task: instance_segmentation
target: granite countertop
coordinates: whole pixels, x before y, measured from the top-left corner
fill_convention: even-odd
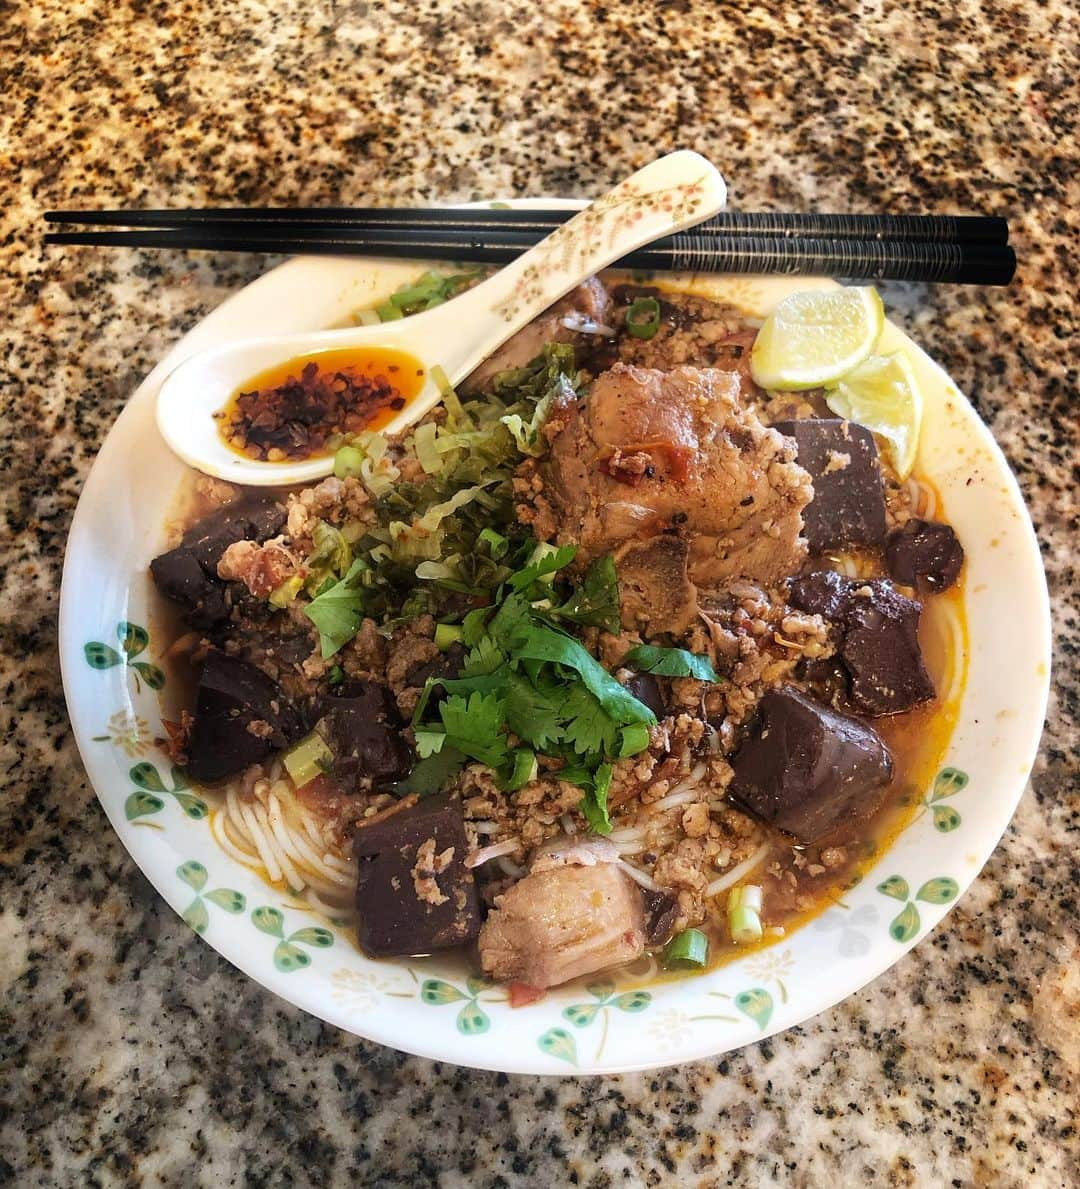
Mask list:
[[[1075,249],[1080,190],[1076,178],[1076,9],[1065,0],[892,4],[528,3],[511,0],[283,0],[271,5],[39,1],[0,9],[0,95],[2,364],[0,598],[0,849],[0,1183],[224,1185],[798,1185],[1061,1186],[1078,1184],[1078,1032],[1046,993],[1077,957],[1077,616],[1074,563],[1077,473]],[[39,212],[53,206],[365,203],[598,192],[655,154],[694,147],[718,162],[742,208],[999,212],[1009,217],[1022,267],[1008,291],[885,287],[895,315],[969,393],[1018,473],[1038,529],[1055,606],[1056,682],[1033,783],[993,859],[943,927],[870,987],[802,1026],[728,1056],[651,1074],[574,1081],[481,1074],[406,1056],[343,1034],[260,990],[195,937],[157,897],[113,835],[89,787],[70,733],[59,680],[56,615],[66,531],[91,461],[128,395],[178,336],[271,263],[264,258],[41,248]]]

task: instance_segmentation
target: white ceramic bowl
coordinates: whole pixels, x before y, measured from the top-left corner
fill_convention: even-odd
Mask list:
[[[1037,544],[1015,480],[987,430],[945,373],[890,323],[882,349],[906,346],[927,394],[919,467],[935,481],[967,553],[965,596],[969,640],[968,677],[957,724],[943,764],[949,770],[921,792],[926,806],[840,904],[774,946],[698,977],[656,984],[643,971],[554,990],[536,1004],[511,1010],[503,992],[470,975],[457,959],[373,963],[357,950],[346,930],[331,926],[230,858],[212,838],[205,800],[184,786],[152,739],[160,734],[158,639],[146,637],[152,600],[147,564],[163,545],[163,524],[185,472],[154,428],[154,398],[163,376],[192,352],[237,338],[340,325],[354,310],[382,300],[425,265],[367,260],[296,258],[259,279],[218,308],[180,342],[138,389],[111,431],[89,475],[70,533],[61,598],[60,649],[69,712],[86,769],[110,820],[136,862],[169,904],[224,957],[284,999],[355,1034],[431,1058],[511,1072],[594,1073],[643,1069],[715,1055],[794,1025],[849,995],[886,970],[939,922],[988,859],[1017,805],[1035,756],[1047,699],[1050,649],[1047,594]],[[833,283],[795,278],[710,278],[706,290],[760,318],[789,291]]]

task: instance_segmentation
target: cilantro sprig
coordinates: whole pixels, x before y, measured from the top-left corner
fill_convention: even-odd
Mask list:
[[[470,612],[462,623],[462,642],[470,647],[458,678],[429,678],[412,718],[419,747],[428,766],[448,751],[491,766],[505,788],[519,787],[535,768],[538,753],[564,760],[558,775],[586,790],[581,809],[593,830],[604,834],[612,828],[606,804],[614,759],[637,754],[649,746],[649,727],[657,722],[654,713],[611,676],[580,642],[552,621],[559,617],[571,622],[610,623],[610,608],[618,608],[618,589],[610,559],[593,565],[580,587],[557,605],[551,579],[574,559],[576,547],[536,548],[502,586],[492,606]],[[441,689],[441,701],[432,696]]]

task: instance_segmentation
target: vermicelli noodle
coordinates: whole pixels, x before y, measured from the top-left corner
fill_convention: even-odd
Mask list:
[[[226,789],[223,806],[210,817],[213,836],[230,856],[257,872],[272,884],[284,884],[294,895],[303,896],[315,909],[337,917],[351,910],[356,878],[352,863],[320,823],[317,815],[300,801],[287,778],[272,779],[263,774],[252,781],[249,774]]]

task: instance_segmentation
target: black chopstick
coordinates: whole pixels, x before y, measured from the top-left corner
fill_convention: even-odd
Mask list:
[[[245,208],[125,211],[46,211],[45,218],[49,223],[162,229],[242,224],[242,234],[257,233],[260,228],[299,228],[328,231],[344,228],[385,229],[421,228],[460,232],[485,232],[501,229],[547,233],[577,213],[574,209],[444,208]],[[752,212],[724,212],[697,227],[698,234],[783,236],[834,239],[881,239],[907,242],[1008,243],[1008,224],[996,216],[819,214]]]
[[[794,238],[779,236],[709,234],[696,229],[659,240],[617,262],[624,267],[696,272],[819,275],[845,278],[993,285],[1006,285],[1015,273],[1016,257],[1007,243],[915,242],[882,239]],[[46,242],[54,244],[168,248],[281,253],[291,255],[361,255],[502,265],[512,260],[538,240],[538,232],[507,228],[474,234],[428,228],[300,230],[296,221],[273,228],[194,226],[163,230],[62,232],[45,235]]]

